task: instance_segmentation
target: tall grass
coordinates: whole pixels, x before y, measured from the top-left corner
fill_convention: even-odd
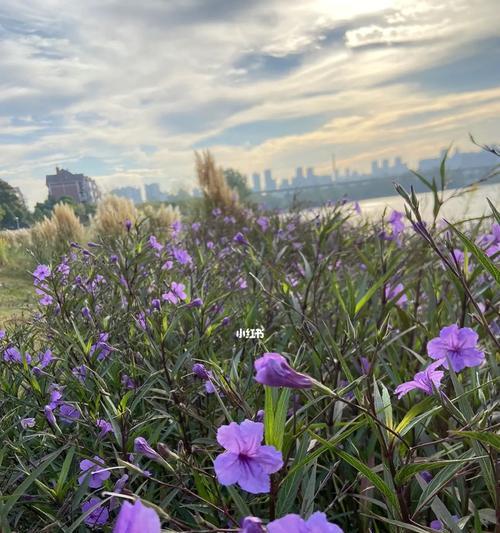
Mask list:
[[[240,209],[239,202],[238,193],[227,184],[222,167],[218,167],[212,154],[207,150],[201,153],[195,152],[197,178],[201,189],[207,201],[212,207],[221,209],[227,213],[232,213],[236,212]]]
[[[32,248],[35,255],[39,260],[49,262],[54,256],[61,255],[67,251],[69,243],[74,242],[81,242],[84,238],[86,233],[85,229],[71,207],[66,204],[57,204],[54,208],[50,218],[45,217],[42,221],[38,222],[31,230],[31,234]]]
[[[112,239],[124,234],[126,231],[125,225],[126,221],[135,222],[138,217],[138,212],[131,200],[125,198],[109,195],[98,203],[96,212],[91,224],[91,228],[93,235],[105,239]]]

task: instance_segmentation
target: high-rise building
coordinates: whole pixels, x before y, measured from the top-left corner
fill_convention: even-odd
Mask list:
[[[314,168],[312,167],[308,167],[306,170],[306,176],[308,180],[314,179],[315,174],[314,172]]]
[[[371,162],[371,172],[372,176],[378,176],[380,171],[379,170],[378,162],[379,161],[375,160]]]
[[[112,190],[110,194],[132,200],[134,204],[139,204],[143,202],[142,192],[139,187],[125,186],[126,187],[117,188]]]
[[[260,174],[256,172],[252,174],[253,187],[253,191],[257,192],[261,190],[261,181]]]
[[[57,200],[65,196],[70,197],[77,203],[96,203],[101,195],[98,187],[94,180],[82,174],[73,174],[67,170],[56,167],[56,174],[46,176],[46,184],[49,190],[49,199]]]
[[[265,191],[266,190],[275,190],[276,188],[276,181],[273,179],[271,170],[267,168],[264,172]]]
[[[151,183],[145,185],[145,194],[147,202],[155,202],[164,201],[166,198],[166,194],[162,192],[158,183]]]
[[[382,162],[382,172],[383,176],[387,176],[389,173],[389,161],[388,159],[384,159]]]

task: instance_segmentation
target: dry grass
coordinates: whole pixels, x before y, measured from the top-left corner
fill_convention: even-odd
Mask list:
[[[50,218],[45,218],[34,226],[31,231],[31,238],[33,251],[38,258],[43,259],[50,260],[54,253],[61,254],[66,251],[70,242],[81,242],[85,237],[85,229],[71,207],[66,204],[57,204],[54,208],[53,212]]]
[[[27,248],[32,245],[31,236],[31,229],[19,229],[17,230],[5,230],[0,232],[0,241],[9,248]]]
[[[98,204],[96,213],[92,221],[92,233],[97,236],[103,239],[112,239],[117,237],[126,232],[125,223],[128,219],[133,223],[138,219],[138,212],[131,200],[125,198],[109,195],[102,200]]]
[[[229,187],[224,176],[222,168],[216,166],[214,158],[210,152],[207,150],[202,153],[195,152],[196,165],[196,169],[199,185],[203,192],[205,197],[212,206],[221,208],[224,212],[231,212],[238,211],[239,205],[238,192]]]
[[[156,235],[158,237],[167,237],[170,233],[172,224],[176,221],[181,219],[181,215],[179,209],[170,205],[161,205],[160,207],[156,207],[148,205],[141,210],[141,214],[146,218],[145,224],[148,229],[149,233]]]

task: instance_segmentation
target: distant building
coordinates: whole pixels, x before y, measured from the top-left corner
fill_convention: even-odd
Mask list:
[[[253,190],[253,191],[257,192],[261,190],[261,183],[260,174],[255,172],[255,173],[252,174]]]
[[[49,192],[49,198],[55,200],[65,197],[71,197],[77,203],[88,203],[92,204],[97,202],[101,195],[98,187],[94,180],[82,174],[73,174],[67,170],[56,167],[56,174],[46,176],[46,182]]]
[[[167,194],[161,191],[160,187],[158,183],[145,184],[145,194],[147,202],[156,202],[165,201],[167,198]]]
[[[372,176],[378,176],[380,172],[379,166],[378,165],[378,161],[375,160],[371,162],[371,170]]]
[[[132,200],[134,204],[139,204],[143,202],[142,192],[140,188],[136,187],[128,186],[117,188],[112,190],[110,194]]]
[[[308,167],[306,171],[306,176],[308,180],[313,179],[314,179],[315,175],[314,168],[312,167]]]
[[[266,190],[275,190],[276,188],[276,181],[273,179],[271,170],[267,168],[264,172],[265,191]]]

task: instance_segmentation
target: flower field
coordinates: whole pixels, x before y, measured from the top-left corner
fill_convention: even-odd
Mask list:
[[[64,255],[38,264],[31,274],[39,308],[32,318],[0,332],[0,532],[56,532],[101,531],[155,533],[161,531],[325,532],[494,531],[499,511],[497,484],[498,425],[499,275],[500,220],[493,206],[491,216],[451,225],[439,219],[439,202],[432,222],[421,220],[415,198],[407,196],[408,213],[389,212],[377,223],[367,221],[356,205],[345,203],[327,206],[314,215],[273,213],[243,208],[234,213],[210,208],[205,215],[172,224],[167,237],[152,234],[145,222],[124,220],[116,238],[69,244]]]

